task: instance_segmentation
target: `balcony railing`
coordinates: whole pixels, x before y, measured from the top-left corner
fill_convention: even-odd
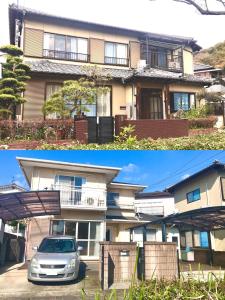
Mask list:
[[[113,200],[107,200],[107,206],[114,207],[118,207],[122,208],[126,207],[132,209],[134,208],[134,204],[132,203],[127,203],[126,201],[118,200],[120,199],[115,199]]]
[[[52,185],[52,189],[61,191],[60,192],[60,197],[61,205],[64,206],[83,208],[102,208],[102,209],[106,208],[106,192],[104,189],[92,188],[85,187],[77,188],[65,185],[60,184]]]
[[[126,58],[125,58],[109,57],[105,56],[105,63],[108,64],[117,65],[128,66],[129,60]]]
[[[149,215],[158,216],[164,216],[164,207],[162,206],[155,206],[141,207],[140,204],[137,208],[136,206],[136,213],[141,213]]]
[[[68,60],[73,61],[88,62],[89,60],[89,55],[87,54],[71,52],[60,51],[47,49],[44,49],[43,52],[43,56],[47,58],[57,59],[62,60]]]

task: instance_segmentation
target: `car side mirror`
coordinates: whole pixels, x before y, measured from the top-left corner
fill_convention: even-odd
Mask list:
[[[34,246],[33,245],[32,250],[37,251],[38,250],[38,246]]]
[[[77,250],[80,251],[84,250],[83,249],[83,247],[79,246],[78,246]]]

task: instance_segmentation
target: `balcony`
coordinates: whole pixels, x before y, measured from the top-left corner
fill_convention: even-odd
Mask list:
[[[87,54],[71,52],[60,51],[47,49],[44,49],[43,51],[43,55],[46,59],[47,58],[62,60],[77,61],[84,62],[88,62],[89,60],[89,55]]]
[[[59,184],[57,185],[53,185],[52,188],[54,190],[59,190],[60,192],[60,196],[61,206],[62,208],[79,209],[83,209],[89,210],[87,209],[96,210],[105,210],[107,209],[106,204],[106,192],[104,189],[92,188],[85,187],[77,188],[65,185]]]
[[[156,206],[152,205],[147,206],[143,205],[143,207],[139,204],[137,208],[136,206],[136,213],[140,214],[144,214],[152,216],[164,216],[164,206]]]
[[[105,64],[117,65],[124,66],[128,66],[129,62],[130,61],[126,58],[122,58],[112,57],[105,56]]]

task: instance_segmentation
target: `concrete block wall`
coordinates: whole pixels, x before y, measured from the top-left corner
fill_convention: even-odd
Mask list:
[[[153,278],[169,280],[172,280],[178,277],[178,266],[177,249],[176,243],[149,242],[144,242],[145,268],[145,280],[150,280]]]
[[[87,144],[88,142],[88,121],[84,119],[80,119],[82,120],[75,120],[75,129],[74,136],[75,140],[76,140],[82,144]]]
[[[100,268],[100,279],[102,287],[105,290],[111,287],[113,284],[115,288],[121,286],[125,287],[127,282],[127,288],[133,278],[137,279],[137,275],[135,271],[136,253],[136,243],[129,243],[109,242],[105,242],[101,243],[101,247]],[[127,252],[127,256],[123,255]]]

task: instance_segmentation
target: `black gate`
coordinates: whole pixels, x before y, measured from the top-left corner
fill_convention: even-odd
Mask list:
[[[98,144],[110,143],[114,141],[114,118],[112,117],[98,117],[100,118],[94,117],[87,117],[88,123],[88,143],[100,143]]]
[[[145,262],[144,247],[140,247],[139,249],[138,247],[138,257],[137,272],[137,276],[139,280],[144,280],[145,278],[144,279],[145,275],[144,277],[145,271]]]

